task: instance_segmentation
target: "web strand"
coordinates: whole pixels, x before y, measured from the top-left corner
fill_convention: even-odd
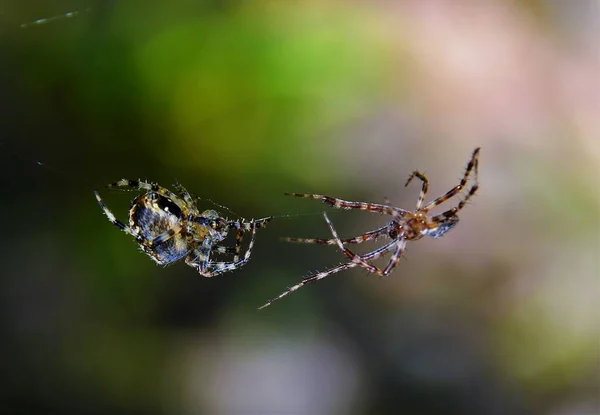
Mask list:
[[[46,24],[60,20],[76,17],[83,13],[89,12],[93,9],[89,8],[85,8],[87,9],[70,11],[48,17],[41,18],[28,22],[20,24],[19,27],[22,29]]]

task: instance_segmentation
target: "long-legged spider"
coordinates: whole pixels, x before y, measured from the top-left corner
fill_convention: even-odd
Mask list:
[[[111,223],[135,238],[141,249],[159,265],[167,265],[185,257],[186,264],[195,268],[203,277],[211,277],[240,268],[248,262],[254,245],[256,229],[263,227],[270,221],[271,217],[248,221],[242,220],[229,220],[222,217],[214,210],[199,211],[193,198],[183,186],[175,184],[177,194],[157,184],[123,179],[115,183],[107,185],[107,189],[141,190],[146,192],[134,198],[129,213],[129,226],[123,223],[108,209],[98,193],[94,192],[98,203]],[[236,242],[234,247],[223,246],[222,243],[232,229],[236,231]],[[250,242],[244,256],[240,259],[243,234],[252,231]],[[213,253],[233,255],[233,261],[225,262],[215,262],[212,257]]]
[[[359,266],[380,276],[388,276],[398,264],[406,247],[408,241],[415,241],[426,235],[436,239],[445,234],[457,224],[459,220],[458,213],[476,192],[478,188],[478,159],[481,148],[476,148],[466,168],[460,183],[444,194],[423,206],[428,190],[429,181],[424,174],[416,170],[410,175],[405,185],[406,187],[415,177],[423,182],[415,210],[411,211],[392,206],[386,200],[386,204],[348,201],[323,195],[313,194],[285,193],[289,195],[302,198],[317,199],[330,206],[341,209],[358,209],[392,216],[393,218],[387,225],[359,236],[341,240],[325,212],[324,216],[334,239],[285,238],[289,242],[337,245],[351,261],[331,269],[313,274],[305,278],[259,308],[264,308],[304,286],[315,282],[335,273]],[[464,190],[472,172],[474,172],[474,183],[456,206],[440,214],[433,216],[429,216],[430,210],[457,195]],[[374,240],[380,237],[387,237],[392,240],[382,247],[363,255],[358,255],[344,245],[349,244],[356,244]],[[383,269],[375,266],[371,262],[391,252],[391,257]]]

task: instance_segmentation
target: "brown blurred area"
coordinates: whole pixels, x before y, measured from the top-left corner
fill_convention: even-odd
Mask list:
[[[323,1],[48,1],[0,4],[0,91],[3,119],[0,137],[2,168],[2,275],[0,285],[1,414],[89,414],[509,414],[582,415],[599,413],[599,353],[600,143],[600,7],[593,0]],[[251,262],[242,270],[205,280],[183,263],[161,268],[140,252],[132,239],[106,221],[92,194],[97,188],[117,217],[125,221],[132,194],[104,191],[103,185],[122,178],[145,178],[168,187],[177,180],[204,200],[200,208],[215,208],[207,198],[247,218],[277,215],[268,228],[259,231]],[[419,186],[402,187],[415,168],[428,174],[431,199],[456,186],[474,147],[481,147],[479,192],[460,214],[461,223],[441,239],[426,238],[408,245],[405,261],[385,280],[356,269],[333,275],[298,291],[259,313],[256,308],[305,276],[346,261],[336,246],[284,244],[279,237],[330,237],[320,211],[326,210],[343,238],[381,227],[390,219],[366,212],[334,211],[316,201],[286,198],[284,192],[316,193],[380,204],[386,197],[405,210],[415,207]],[[34,22],[75,10],[74,16]]]

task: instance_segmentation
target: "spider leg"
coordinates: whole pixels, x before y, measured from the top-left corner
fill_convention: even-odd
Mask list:
[[[236,241],[234,249],[233,247],[234,255],[233,262],[238,262],[242,244],[244,231],[244,227],[243,225],[244,223],[240,221],[237,221],[230,224],[234,227],[235,227],[236,237]]]
[[[252,234],[250,242],[247,250],[244,256],[241,260],[230,262],[208,262],[207,266],[203,269],[199,269],[200,274],[205,277],[213,277],[221,274],[227,272],[232,271],[241,267],[245,265],[249,261],[251,254],[252,249],[255,241],[256,229],[253,219],[250,223],[252,227]],[[206,259],[208,260],[208,256]]]
[[[196,206],[192,196],[191,195],[187,190],[187,189],[180,184],[176,182],[173,186],[177,191],[178,196],[184,201],[186,205],[190,207],[194,207]]]
[[[247,222],[243,220],[233,221],[228,223],[228,226],[235,228],[236,234],[236,242],[234,250],[234,255],[233,262],[235,263],[239,261],[239,255],[240,255],[243,238],[243,234],[248,231],[255,231],[255,229],[263,228],[271,221],[272,217],[268,217],[260,219],[251,221],[252,222]]]
[[[236,252],[235,247],[223,246],[219,245],[221,246],[217,246],[213,247],[213,251],[220,254],[236,254]]]
[[[317,273],[306,278],[301,281],[294,286],[290,287],[278,296],[268,301],[264,304],[257,309],[261,310],[269,306],[275,302],[283,298],[307,284],[313,283],[330,275],[349,269],[356,267],[359,264],[353,263],[346,263],[331,269],[321,272]]]
[[[244,253],[244,257],[240,261],[239,256],[242,238],[243,230],[239,233],[240,237],[237,237],[235,251],[234,262],[221,262],[211,263],[210,266],[216,270],[210,271],[211,275],[209,276],[214,276],[230,271],[232,271],[245,265],[249,261],[251,254],[255,241],[256,228],[254,220],[249,223],[252,227],[252,233],[250,242],[245,254]]]
[[[110,222],[128,234],[134,237],[137,241],[142,241],[143,239],[137,232],[117,219],[108,207],[107,207],[97,191],[94,191],[95,196],[97,201],[99,205]]]
[[[474,151],[470,160],[466,167],[464,175],[459,184],[450,190],[445,194],[437,198],[424,207],[422,210],[426,212],[435,207],[443,203],[463,190],[470,176],[472,171],[474,171],[474,178],[475,182],[464,199],[460,202],[457,208],[453,208],[455,213],[462,209],[465,205],[467,200],[474,195],[478,188],[478,160],[480,149],[478,146]]]
[[[428,191],[428,187],[429,181],[425,175],[417,170],[415,170],[409,177],[405,185],[406,188],[412,180],[416,177],[422,181],[422,188],[420,192],[416,207],[417,210],[421,209],[422,205],[423,204]]]
[[[359,264],[354,262],[350,262],[338,266],[325,271],[316,273],[305,278],[297,284],[289,288],[278,296],[270,300],[257,309],[262,310],[277,301],[283,298],[307,284],[314,283],[330,275],[358,266]],[[362,257],[365,260],[374,260],[386,254],[393,249],[397,243],[396,239],[370,253],[366,254]]]
[[[402,238],[395,239],[391,242],[397,244],[395,252],[386,266],[383,270],[366,262],[364,258],[356,254],[344,246],[337,233],[332,223],[325,212],[324,214],[325,219],[330,229],[339,248],[351,261],[373,273],[383,276],[387,276],[397,265],[404,249],[406,245],[406,239]]]
[[[243,240],[244,231],[245,230],[237,228],[239,229],[236,229],[236,243],[234,249],[235,254],[234,255],[233,262],[238,262],[241,251],[242,242]]]
[[[105,187],[108,189],[116,189],[116,188],[127,191],[132,190],[141,190],[152,191],[171,199],[181,206],[185,206],[186,204],[178,195],[167,189],[157,184],[144,181],[140,180],[134,180],[122,179],[114,183],[109,184]],[[194,206],[193,204],[190,206]]]
[[[285,195],[304,198],[319,200],[328,205],[340,209],[354,209],[363,210],[395,216],[402,216],[408,213],[408,211],[392,206],[365,202],[360,202],[348,201],[323,195],[315,194],[289,193],[285,193]]]
[[[199,247],[199,248],[187,256],[185,260],[186,264],[196,269],[202,276],[206,276],[207,270],[209,266],[209,258],[212,246],[212,241],[206,238]]]
[[[469,191],[465,197],[461,200],[457,206],[446,211],[438,215],[432,217],[431,220],[434,222],[442,222],[447,219],[449,219],[456,216],[459,211],[465,206],[468,201],[476,192],[478,188],[478,184],[474,184]]]
[[[244,230],[242,231],[251,231],[255,228],[258,229],[263,228],[272,220],[272,216],[259,219],[254,219],[248,222],[244,220],[240,221],[234,221],[230,223],[230,226],[238,226]]]
[[[387,230],[388,226],[387,225],[376,230],[368,232],[360,236],[350,238],[340,239],[345,244],[358,244],[367,241],[374,240],[378,238],[387,234]],[[335,239],[328,239],[306,238],[299,238],[285,237],[281,239],[288,242],[297,243],[309,243],[327,245],[334,245],[337,243]]]
[[[386,276],[390,274],[394,268],[398,265],[401,258],[406,247],[407,241],[406,239],[401,239],[397,244],[395,250],[386,267],[383,271],[383,275],[381,276]]]

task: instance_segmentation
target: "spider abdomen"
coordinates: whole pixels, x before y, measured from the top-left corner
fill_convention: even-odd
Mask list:
[[[427,232],[427,236],[434,238],[439,238],[443,236],[456,225],[459,221],[458,216],[452,216],[447,218],[446,218],[435,225],[435,227],[430,228]]]
[[[185,233],[180,232],[182,215],[181,209],[167,197],[152,192],[140,196],[134,199],[130,212],[130,224],[131,228],[137,231],[140,236],[147,240],[151,241],[161,237],[151,248],[142,248],[146,253],[159,264],[167,264],[178,260],[186,256],[190,251],[187,245],[186,237]]]

